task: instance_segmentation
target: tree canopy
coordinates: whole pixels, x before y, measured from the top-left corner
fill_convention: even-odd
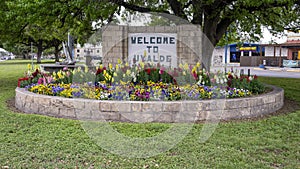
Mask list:
[[[93,22],[96,21],[99,25],[103,24],[103,21],[112,19],[113,15],[119,6],[109,3],[101,3],[94,1],[88,1],[84,0],[80,1],[70,1],[64,0],[60,1],[52,0],[41,0],[37,1],[31,0],[5,0],[1,9],[0,13],[2,17],[0,19],[0,38],[2,43],[11,44],[23,44],[26,46],[34,45],[37,49],[38,62],[40,62],[42,51],[49,48],[54,47],[56,56],[62,47],[61,43],[67,39],[67,34],[69,33],[75,36],[78,42],[84,43],[94,31]]]
[[[75,36],[78,42],[84,43],[97,28],[116,19],[116,13],[122,13],[121,7],[124,7],[126,11],[149,12],[158,12],[164,14],[169,14],[185,20],[190,23],[200,25],[211,43],[215,46],[219,43],[226,32],[245,32],[254,39],[258,39],[261,34],[262,25],[266,27],[273,33],[280,32],[286,29],[295,31],[300,29],[300,0],[97,0],[76,0],[72,1],[64,0],[56,1],[58,0],[3,0],[0,9],[0,43],[13,44],[17,43],[27,45],[33,43],[38,49],[38,55],[44,50],[50,47],[55,47],[57,52],[61,47],[61,42],[66,40],[68,32]],[[238,38],[239,34],[234,33],[230,35],[234,38]],[[154,18],[157,23],[164,24],[162,20]]]
[[[188,21],[193,24],[202,25],[203,31],[214,46],[219,42],[230,26],[234,26],[234,29],[248,33],[253,38],[257,39],[261,32],[262,25],[269,28],[272,33],[281,32],[285,29],[290,29],[292,30],[299,29],[299,12],[300,0],[219,0],[125,0],[108,0],[113,3],[122,6],[129,10],[143,12],[157,12],[166,13],[177,16]]]

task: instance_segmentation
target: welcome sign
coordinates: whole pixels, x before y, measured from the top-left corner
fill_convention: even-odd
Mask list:
[[[129,62],[131,66],[135,63],[144,62],[154,63],[155,64],[160,63],[160,65],[163,65],[167,67],[177,67],[177,35],[173,33],[129,33],[128,36],[128,62]]]

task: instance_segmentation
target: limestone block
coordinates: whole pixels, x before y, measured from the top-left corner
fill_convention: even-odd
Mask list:
[[[198,119],[199,115],[199,111],[186,111],[177,113],[176,114],[174,117],[174,122],[196,122]]]
[[[207,112],[202,110],[198,112],[198,120],[202,120],[200,121],[206,120],[207,116]]]
[[[120,116],[120,120],[122,121],[126,121],[138,123],[153,122],[154,120],[154,118],[153,113],[141,112],[132,112],[128,113],[122,113]]]
[[[68,99],[66,98],[62,100],[62,107],[69,108],[74,108],[75,107],[74,104],[74,100],[72,99]]]
[[[111,103],[108,101],[103,101],[102,103],[101,101],[100,110],[103,112],[111,112]]]
[[[171,103],[166,102],[164,103],[163,104],[163,112],[178,112],[180,111],[181,103],[179,102],[169,102]]]
[[[74,118],[76,118],[76,116],[74,108],[61,108],[60,111],[60,116]]]
[[[165,26],[155,26],[154,28],[156,33],[164,33],[165,31]]]
[[[140,104],[142,104],[142,112],[150,112],[159,113],[163,111],[163,107],[162,103],[158,102],[153,103],[145,102]]]
[[[148,26],[147,28],[146,26],[146,31],[147,33],[151,33],[155,32],[154,26]]]
[[[248,107],[248,99],[227,99],[226,101],[225,108],[226,110],[239,108],[243,108]]]
[[[31,103],[29,109],[30,107],[30,111],[28,112],[34,113],[38,113],[39,111],[39,105],[34,103]]]
[[[201,102],[193,102],[185,101],[187,102],[183,102],[181,108],[181,110],[179,111],[188,113],[196,111],[201,111],[203,106]]]
[[[74,102],[77,102],[75,103],[74,104],[74,107],[76,111],[77,109],[81,110],[85,109],[85,103],[84,99],[74,99]]]
[[[270,96],[263,97],[263,103],[265,104],[272,103],[276,101],[275,97],[270,95]]]
[[[91,111],[91,116],[93,120],[106,121],[120,121],[120,113],[114,112],[99,112],[93,111],[92,113]]]
[[[59,116],[60,108],[58,107],[48,106],[50,107],[43,107],[39,109],[44,109],[45,110],[45,114],[50,115]]]
[[[142,107],[140,102],[135,102],[137,103],[131,103],[131,111],[134,112],[141,112],[142,111]]]
[[[75,114],[76,118],[80,120],[84,120],[91,119],[91,112],[87,110],[85,110],[75,109]]]
[[[224,99],[217,99],[215,100],[211,100],[203,102],[203,110],[224,110],[226,107],[226,103],[225,105],[226,100]]]
[[[96,100],[91,100],[89,101],[85,101],[85,108],[86,110],[95,111],[100,111],[101,103],[100,101]]]
[[[34,97],[32,95],[28,94],[27,96],[26,94],[25,101],[25,102],[29,103],[33,103],[34,101]]]
[[[123,112],[121,113],[126,112],[131,112],[131,104],[132,103],[128,102],[124,101],[126,102],[115,102],[111,104],[111,111],[114,112]]]
[[[164,112],[156,115],[154,115],[153,120],[157,122],[172,122],[170,123],[174,122],[174,116],[177,114],[173,112]]]

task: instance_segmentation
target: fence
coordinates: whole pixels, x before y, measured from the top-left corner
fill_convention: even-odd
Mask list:
[[[285,60],[288,58],[286,57],[281,57],[281,58],[278,56],[273,57],[269,57],[251,56],[252,57],[246,56],[241,56],[240,59],[240,66],[258,66],[263,63],[263,60],[266,60],[266,65],[264,66],[282,66],[283,64],[283,60]],[[280,63],[281,61],[281,65]]]

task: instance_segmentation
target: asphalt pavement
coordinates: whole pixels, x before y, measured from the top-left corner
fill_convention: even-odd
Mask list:
[[[257,67],[248,67],[232,66],[228,66],[226,69],[226,71],[232,71],[230,70],[236,71],[237,69],[241,71],[242,69],[244,72],[244,74],[248,74],[248,70],[250,70],[250,75],[265,76],[270,77],[274,77],[293,78],[300,78],[300,68],[289,68],[271,67],[265,67],[265,69]],[[225,67],[216,67],[212,68],[212,71],[219,70],[225,70]]]

